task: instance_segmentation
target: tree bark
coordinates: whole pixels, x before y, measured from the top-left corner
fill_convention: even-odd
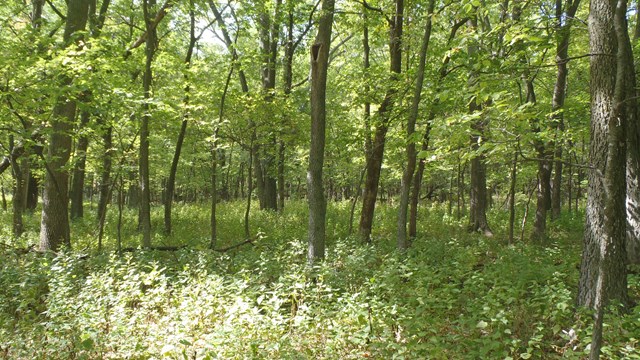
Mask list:
[[[52,130],[49,139],[47,159],[47,174],[44,189],[40,239],[40,250],[45,251],[49,250],[56,251],[62,246],[71,247],[68,212],[68,174],[65,168],[71,152],[71,133],[75,119],[76,107],[76,101],[72,96],[62,95],[58,97],[54,107],[50,125]],[[67,17],[63,38],[66,47],[71,45],[77,32],[85,30],[88,17],[88,2],[84,0],[68,0]],[[61,86],[65,88],[71,86],[72,79],[66,77],[61,80]]]
[[[151,197],[150,190],[149,157],[149,123],[151,118],[150,111],[150,101],[152,97],[152,92],[151,88],[153,80],[152,62],[156,51],[157,41],[157,32],[153,20],[157,15],[152,11],[156,4],[156,0],[143,0],[143,11],[145,22],[145,28],[147,32],[145,50],[145,67],[143,83],[144,99],[142,107],[143,114],[141,118],[140,131],[139,166],[140,194],[141,192],[140,207],[140,222],[142,234],[142,246],[148,249],[151,245],[151,226],[150,209]]]
[[[578,305],[594,308],[598,314],[609,301],[616,300],[626,304],[628,300],[625,258],[625,209],[624,205],[625,193],[625,155],[624,126],[627,116],[625,103],[629,78],[633,77],[633,66],[629,67],[630,51],[624,20],[626,5],[620,10],[620,4],[627,5],[621,0],[618,5],[617,25],[614,31],[614,10],[616,1],[608,0],[591,0],[591,9],[589,17],[590,52],[595,55],[591,56],[591,139],[589,147],[589,165],[585,232],[578,295]],[[596,322],[601,321],[601,314],[597,315]],[[598,346],[597,338],[591,350]]]
[[[397,248],[403,252],[408,248],[410,243],[407,237],[407,213],[412,180],[416,166],[416,160],[417,156],[415,142],[413,138],[416,122],[418,116],[424,79],[426,60],[431,34],[432,24],[432,17],[435,5],[435,0],[430,0],[427,9],[427,18],[419,56],[419,60],[418,69],[416,75],[416,80],[409,117],[407,121],[406,138],[407,143],[406,148],[407,164],[402,177],[399,210],[397,225]]]
[[[307,177],[308,189],[309,220],[308,227],[308,265],[313,265],[316,261],[324,259],[325,253],[326,203],[323,185],[323,174],[325,143],[326,113],[326,91],[327,77],[334,9],[334,0],[323,0],[321,17],[319,21],[318,32],[311,48],[311,93],[310,97],[311,109],[311,141],[309,157],[309,168]]]
[[[627,4],[625,0],[592,0],[589,20],[590,50],[592,54],[602,54],[591,57],[592,134],[590,149],[590,158],[595,169],[590,169],[585,242],[578,297],[579,304],[595,308],[595,316],[590,355],[591,360],[599,359],[602,342],[603,318],[606,304],[615,299],[628,306],[625,245],[626,229],[625,187],[626,170],[626,122],[631,110],[636,110],[635,104],[630,107],[627,103],[637,101],[628,90],[635,89],[635,75],[626,19]],[[598,158],[594,158],[596,151],[601,151]],[[617,41],[612,41],[613,35]]]
[[[383,100],[378,110],[378,124],[376,124],[374,139],[371,146],[371,151],[367,158],[367,165],[363,203],[359,227],[360,238],[365,242],[370,243],[373,219],[379,184],[380,175],[383,159],[386,140],[386,136],[390,123],[391,110],[392,110],[397,92],[395,84],[402,69],[402,43],[404,0],[395,0],[395,13],[393,19],[389,22],[390,30],[390,39],[389,44],[390,54],[391,86],[387,91]]]
[[[103,142],[104,153],[102,159],[101,178],[99,188],[99,198],[97,214],[99,221],[103,221],[106,217],[108,203],[110,202],[111,192],[111,179],[112,157],[111,153],[113,145],[112,135],[113,127],[109,124],[104,131],[102,138]]]
[[[165,191],[164,216],[164,228],[165,234],[170,235],[172,232],[172,224],[171,220],[173,199],[175,191],[175,185],[177,170],[182,148],[186,133],[189,117],[189,108],[188,110],[190,95],[189,97],[190,89],[188,75],[185,73],[184,77],[187,84],[185,88],[185,93],[183,103],[185,108],[181,125],[172,161],[168,179],[166,183]],[[197,40],[195,33],[195,22],[194,5],[193,0],[191,0],[189,12],[190,22],[189,43],[184,63],[187,69],[190,68],[192,56]]]
[[[514,239],[515,215],[515,195],[517,180],[517,175],[518,153],[518,147],[514,152],[514,156],[512,164],[510,179],[509,204],[509,216],[508,239],[508,243],[513,245]]]
[[[567,0],[563,10],[562,1],[556,1],[556,36],[557,40],[556,51],[556,63],[557,71],[552,100],[552,109],[553,113],[552,124],[556,130],[557,137],[561,136],[564,129],[564,120],[563,111],[566,95],[566,89],[568,70],[567,66],[568,60],[568,51],[570,39],[570,31],[573,20],[581,0]],[[551,197],[551,215],[552,219],[556,219],[560,216],[562,199],[562,177],[563,163],[562,161],[564,142],[556,139],[555,144],[553,185]]]
[[[12,157],[10,160],[13,178],[14,178],[14,184],[12,200],[12,211],[13,215],[12,224],[12,233],[15,238],[21,237],[24,231],[23,216],[24,208],[22,199],[24,195],[25,180],[24,173],[20,166],[18,159]],[[9,152],[13,154],[15,146],[13,136],[10,136]]]
[[[626,178],[627,183],[626,204],[627,232],[627,240],[626,247],[628,264],[640,264],[640,126],[637,105],[637,101],[629,101],[627,105],[627,160],[626,169],[627,173]],[[635,88],[636,77],[630,77],[628,85],[629,98],[634,99],[638,94]],[[634,38],[635,45],[640,37],[640,24],[636,23]],[[637,11],[638,15],[640,17],[640,11]],[[633,63],[633,58],[629,59]]]
[[[479,152],[481,144],[486,140],[486,127],[488,121],[482,113],[480,117],[471,124],[470,146],[472,151],[475,155],[470,162],[470,197],[469,201],[470,209],[468,230],[472,232],[480,231],[486,236],[492,236],[493,234],[489,226],[486,215],[487,203],[486,174],[485,155]],[[473,96],[469,103],[469,113],[472,114],[482,111],[482,106],[476,96]],[[469,81],[470,86],[475,86],[478,80],[475,72],[471,71],[469,75]],[[477,44],[471,44],[468,49],[469,55],[473,57],[478,51]],[[471,19],[469,25],[477,32],[477,19]]]

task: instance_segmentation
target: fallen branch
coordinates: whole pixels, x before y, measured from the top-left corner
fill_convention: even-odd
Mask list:
[[[179,250],[188,247],[185,245],[181,245],[179,246],[155,246],[143,248],[137,247],[126,247],[121,249],[121,252],[134,252],[138,250],[143,250],[168,251],[177,251]]]
[[[214,251],[215,251],[223,253],[230,250],[240,247],[247,244],[254,244],[252,243],[256,240],[252,238],[249,238],[239,243],[223,248],[218,249],[214,249]]]

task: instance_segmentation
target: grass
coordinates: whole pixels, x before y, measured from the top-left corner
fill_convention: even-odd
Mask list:
[[[162,209],[154,209],[152,221],[157,228],[154,244],[189,246],[177,252],[140,251],[119,255],[114,252],[116,215],[112,210],[108,217],[104,252],[97,253],[94,212],[72,225],[74,251],[53,258],[34,253],[18,256],[11,248],[37,243],[38,214],[26,217],[28,232],[19,240],[10,239],[11,214],[1,212],[0,242],[7,245],[0,249],[0,357],[15,359],[308,359],[506,359],[585,358],[590,340],[590,313],[574,307],[581,248],[582,214],[564,214],[560,220],[550,223],[550,241],[543,247],[525,242],[506,246],[506,215],[497,209],[489,215],[496,237],[489,239],[465,231],[464,220],[458,221],[437,204],[422,210],[418,238],[405,256],[394,251],[396,211],[390,204],[377,207],[373,246],[361,245],[355,236],[348,236],[349,203],[331,203],[328,213],[328,249],[326,262],[311,270],[306,265],[306,238],[307,210],[304,202],[289,202],[283,215],[253,210],[251,230],[260,240],[223,254],[208,250],[208,205],[177,205],[174,214],[174,235],[161,236]],[[604,358],[640,359],[640,306],[629,314],[606,317]],[[219,243],[222,248],[243,240],[243,203],[223,203],[219,209]],[[123,233],[124,246],[137,246],[140,241],[133,210],[125,210]],[[637,298],[640,293],[640,277],[629,275],[630,291]]]

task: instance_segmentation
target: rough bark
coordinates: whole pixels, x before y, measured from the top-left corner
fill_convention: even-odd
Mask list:
[[[363,203],[359,227],[360,238],[365,242],[371,242],[371,234],[375,207],[378,191],[380,175],[383,159],[387,133],[390,123],[391,111],[393,107],[397,91],[395,84],[402,69],[402,43],[404,0],[395,0],[395,13],[393,19],[389,21],[390,31],[390,39],[389,43],[390,55],[391,85],[378,109],[377,116],[377,121],[374,138],[371,145],[371,151],[367,158],[367,165]]]
[[[628,299],[625,260],[625,210],[624,206],[625,192],[625,155],[624,124],[627,115],[625,107],[626,83],[630,77],[628,59],[631,45],[625,44],[626,28],[614,30],[614,16],[615,0],[591,0],[591,11],[589,17],[590,53],[594,54],[590,59],[591,75],[591,139],[589,147],[589,161],[586,218],[582,259],[578,292],[578,303],[583,306],[593,308],[599,313],[607,303],[614,300],[627,303]],[[598,345],[598,339],[595,339],[592,349]],[[615,16],[624,18],[624,12]],[[625,22],[618,18],[616,22]]]
[[[630,84],[635,85],[632,55],[626,20],[626,0],[592,0],[589,22],[590,44],[590,51],[598,55],[591,57],[592,112],[592,144],[589,155],[593,156],[594,147],[605,151],[604,163],[593,164],[597,167],[590,170],[590,180],[596,180],[595,185],[601,188],[589,187],[588,198],[588,209],[597,220],[587,221],[585,232],[585,242],[579,292],[579,300],[583,306],[592,306],[595,310],[595,316],[590,355],[591,360],[599,359],[602,342],[603,320],[606,305],[615,299],[628,306],[628,299],[625,261],[626,213],[625,203],[626,153],[626,124],[629,108],[626,102],[635,102],[636,98],[630,98]],[[612,26],[615,30],[616,45],[611,46],[611,30]],[[602,235],[595,239],[590,237],[597,234]],[[591,271],[591,277],[583,276]],[[590,204],[598,206],[589,209]],[[612,24],[611,14],[615,13]],[[604,130],[599,135],[597,130]],[[598,243],[589,244],[590,240]],[[616,57],[607,56],[613,53]],[[588,225],[600,226],[596,228]]]
[[[56,251],[62,246],[71,247],[68,212],[68,174],[65,168],[71,152],[71,133],[75,119],[76,107],[76,101],[72,96],[62,95],[57,98],[50,123],[51,131],[49,139],[47,158],[47,174],[44,189],[40,239],[40,250],[44,251],[49,250]],[[67,18],[63,37],[65,46],[71,45],[77,32],[85,30],[88,17],[88,2],[83,0],[68,0]],[[60,85],[65,88],[71,85],[71,78],[63,78]]]
[[[310,96],[311,110],[311,141],[309,157],[309,165],[307,178],[308,188],[309,221],[308,226],[308,263],[312,265],[325,257],[326,202],[323,185],[323,174],[325,143],[326,111],[326,87],[334,9],[334,0],[323,0],[321,17],[319,21],[318,32],[311,48],[311,92]]]
[[[271,103],[275,94],[276,78],[276,63],[278,50],[280,9],[282,0],[276,0],[275,7],[275,11],[272,17],[267,9],[263,9],[259,17],[258,22],[260,30],[260,45],[261,55],[263,59],[262,70],[262,88],[265,104]],[[260,203],[260,208],[263,209],[277,211],[277,162],[276,158],[277,150],[277,142],[275,138],[275,133],[268,137],[266,142],[255,144],[255,154],[258,160],[255,165],[257,180],[258,192]]]
[[[627,197],[626,201],[627,221],[627,243],[626,247],[628,264],[640,264],[640,122],[640,118],[638,114],[637,101],[628,101],[627,106],[627,179]],[[629,74],[629,81],[627,84],[628,97],[632,99],[637,96],[636,85],[636,79]],[[636,45],[640,34],[640,24],[636,23],[634,38]],[[634,68],[633,57],[629,60]],[[639,11],[637,16],[640,16]]]
[[[417,156],[415,142],[412,138],[415,131],[416,121],[418,116],[424,78],[427,52],[431,35],[432,23],[432,16],[435,5],[435,0],[430,0],[427,9],[427,18],[419,56],[419,60],[414,91],[409,116],[407,121],[406,138],[407,143],[406,148],[407,164],[402,177],[399,210],[397,225],[397,246],[399,250],[404,251],[409,247],[409,241],[407,235],[407,213],[411,186],[411,182],[415,172]]]

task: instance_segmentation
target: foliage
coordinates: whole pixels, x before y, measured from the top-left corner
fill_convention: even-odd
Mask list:
[[[111,238],[107,244],[109,252],[95,253],[91,230],[82,222],[74,222],[73,233],[88,248],[51,257],[35,253],[16,255],[10,246],[9,229],[2,227],[3,246],[0,276],[0,351],[8,358],[40,359],[101,358],[181,358],[219,359],[270,358],[348,359],[353,358],[405,359],[426,358],[444,359],[459,358],[583,358],[590,339],[590,314],[574,308],[582,222],[580,214],[565,217],[551,226],[552,242],[544,247],[521,243],[506,248],[500,235],[488,240],[466,232],[462,223],[452,218],[443,207],[434,203],[420,219],[421,226],[429,229],[429,236],[416,239],[407,255],[395,253],[392,235],[394,206],[381,206],[375,246],[361,246],[356,239],[346,235],[349,203],[330,203],[328,223],[329,245],[326,262],[311,270],[306,267],[305,228],[306,204],[293,201],[282,216],[256,210],[253,226],[261,232],[255,243],[223,253],[207,250],[206,218],[200,205],[181,205],[176,208],[175,234],[164,242],[190,245],[176,252],[139,251],[117,255]],[[640,307],[628,314],[608,316],[604,354],[609,358],[640,358],[638,347]],[[243,237],[237,221],[242,211],[241,203],[222,203],[220,229],[222,244],[233,244]],[[125,231],[125,243],[136,246],[138,235],[131,229]],[[640,293],[640,276],[630,276],[631,293]],[[501,225],[505,219],[500,209],[489,215]],[[126,212],[125,225],[135,224],[135,212]],[[27,244],[35,242],[35,233],[25,238]],[[5,221],[9,213],[0,213]]]

